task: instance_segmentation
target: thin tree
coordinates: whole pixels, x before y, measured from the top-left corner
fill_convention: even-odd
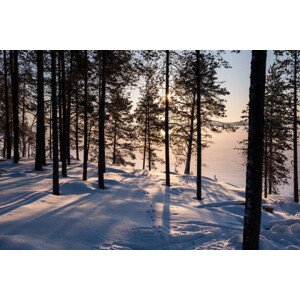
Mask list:
[[[4,79],[5,99],[5,132],[6,152],[6,157],[7,159],[11,159],[11,139],[10,120],[10,103],[8,95],[8,84],[7,65],[6,50],[4,50]]]
[[[196,49],[196,97],[197,119],[197,191],[196,198],[199,200],[203,199],[202,198],[202,178],[201,167],[202,163],[201,138],[201,104],[200,83],[200,51]]]
[[[298,69],[297,71],[298,61],[298,51],[294,51],[294,70],[293,91],[293,154],[294,158],[293,162],[294,172],[294,202],[299,203],[298,181],[298,146],[297,142],[298,138],[297,133],[298,129],[297,110],[297,106],[298,102],[297,97],[297,75]]]
[[[71,164],[70,145],[70,135],[71,115],[71,101],[72,95],[73,75],[73,63],[74,55],[73,51],[70,51],[70,68],[68,84],[68,92],[67,107],[67,111],[66,130],[66,152],[67,164],[69,165]]]
[[[262,180],[264,145],[264,102],[265,92],[266,70],[266,63],[267,51],[263,50],[253,50],[252,54],[250,82],[249,105],[249,124],[248,147],[247,165],[246,184],[246,197],[244,221],[243,246],[243,250],[254,250],[259,249],[259,238],[260,232],[261,212],[262,190]]]
[[[64,51],[60,51],[61,71],[61,95],[62,115],[62,129],[61,131],[62,135],[60,149],[61,153],[62,167],[62,175],[63,177],[67,177],[67,158],[66,160],[67,152],[66,146],[67,140],[66,142],[67,134],[67,113],[66,98],[66,94],[65,81],[66,83],[65,76],[65,60]]]
[[[58,146],[58,138],[57,117],[57,101],[56,88],[57,90],[56,83],[56,53],[55,51],[51,51],[51,89],[52,111],[52,129],[53,151],[53,193],[54,195],[58,195],[60,194],[59,189],[59,167]]]
[[[14,155],[13,162],[18,164],[19,160],[19,115],[18,117],[19,109],[19,88],[18,55],[18,51],[16,50],[11,50],[10,54],[11,56],[11,75],[12,97],[13,117],[13,121],[14,143]]]
[[[170,186],[170,165],[169,146],[169,97],[170,99],[169,90],[169,64],[170,66],[169,50],[166,50],[166,84],[165,103],[165,162],[166,182],[166,186]]]
[[[83,180],[86,181],[87,179],[87,171],[88,153],[88,115],[87,117],[88,109],[88,92],[87,88],[88,80],[88,59],[87,50],[85,50],[85,58],[84,87],[84,140],[83,167]]]
[[[75,84],[75,140],[76,156],[76,160],[79,161],[79,103],[78,86],[78,80],[76,75]]]
[[[43,51],[36,51],[37,59],[37,106],[36,139],[36,145],[35,168],[36,171],[42,171],[45,164],[46,166],[45,147],[45,139],[44,106],[44,74]]]
[[[105,50],[101,51],[101,61],[102,65],[101,74],[101,89],[99,97],[100,101],[99,102],[99,130],[98,149],[99,149],[98,156],[99,154],[98,161],[98,185],[100,189],[104,189],[105,187],[104,183],[105,161],[105,108],[106,86],[106,71],[107,57],[107,53]]]

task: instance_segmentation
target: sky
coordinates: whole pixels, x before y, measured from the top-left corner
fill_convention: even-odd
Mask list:
[[[223,57],[228,61],[231,66],[231,69],[225,69],[223,68],[218,70],[218,77],[220,81],[225,81],[224,84],[227,88],[230,93],[226,98],[227,102],[226,106],[227,112],[227,117],[219,120],[230,122],[239,121],[243,110],[246,106],[249,100],[250,71],[251,55],[251,50],[243,50],[239,53],[233,53],[227,50]],[[271,50],[267,53],[267,67],[273,62],[274,56]]]
[[[230,64],[231,68],[227,69],[221,68],[217,71],[218,80],[221,81],[230,93],[228,96],[225,96],[226,101],[226,117],[217,119],[220,121],[227,122],[235,122],[241,120],[242,111],[245,109],[249,99],[250,72],[251,54],[251,50],[241,50],[240,53],[233,53],[230,51],[225,51],[223,56]],[[138,89],[134,89],[130,92],[135,106],[138,101],[139,97],[139,93]],[[268,50],[267,59],[267,68],[274,60],[273,50]]]

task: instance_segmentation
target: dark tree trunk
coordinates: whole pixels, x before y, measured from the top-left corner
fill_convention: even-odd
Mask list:
[[[71,110],[71,102],[72,94],[73,74],[73,51],[71,51],[70,64],[70,71],[68,85],[68,90],[67,109],[67,113],[66,132],[66,150],[67,164],[69,165],[71,164],[70,153],[70,130]]]
[[[169,50],[166,50],[166,85],[165,104],[165,162],[166,182],[166,186],[170,186],[170,166],[169,147],[169,96],[170,98],[169,91]]]
[[[112,163],[115,164],[116,162],[116,151],[117,135],[117,125],[115,121],[114,128],[114,132],[113,147],[113,156]]]
[[[259,238],[260,232],[261,212],[262,190],[262,174],[264,146],[263,137],[264,139],[264,99],[265,91],[266,69],[266,61],[267,51],[263,50],[252,50],[251,73],[250,77],[249,126],[248,149],[246,183],[246,197],[244,221],[243,246],[243,249],[248,250],[252,250],[259,249]]]
[[[42,166],[46,165],[45,148],[45,135],[44,112],[44,78],[43,71],[44,73],[43,58],[43,51],[36,51],[37,59],[37,113],[36,144],[36,149],[35,166],[35,170],[40,171],[44,170]]]
[[[194,95],[192,105],[191,114],[190,133],[188,143],[188,147],[186,163],[184,174],[190,174],[190,169],[192,153],[193,140],[194,134],[194,125],[195,109],[196,95]]]
[[[11,159],[11,136],[10,117],[10,103],[8,93],[8,82],[7,67],[7,63],[6,50],[4,50],[4,79],[5,99],[5,133],[6,153],[6,157],[7,159]]]
[[[297,71],[298,61],[298,55],[297,50],[295,50],[294,55],[294,80],[293,87],[294,91],[293,108],[293,152],[294,160],[293,164],[294,170],[294,202],[299,203],[298,182],[298,152],[297,147],[298,149],[297,142],[298,139],[297,136],[297,107],[298,102],[297,97],[297,75],[298,69]]]
[[[61,163],[62,161],[62,149],[63,140],[62,142],[63,136],[63,127],[62,122],[63,124],[62,117],[62,104],[61,97],[62,99],[61,86],[61,58],[59,53],[57,58],[58,62],[58,109],[59,127],[59,153]]]
[[[99,106],[99,142],[98,149],[99,147],[98,169],[98,185],[100,189],[104,189],[105,187],[104,183],[105,161],[105,108],[106,86],[106,72],[107,56],[107,52],[105,51],[101,51],[102,62],[101,87],[101,96]]]
[[[12,71],[11,74],[12,92],[13,120],[14,142],[14,156],[13,160],[14,164],[19,162],[19,110],[19,84],[18,63],[18,50],[14,50],[10,52],[11,56],[11,67]]]
[[[201,175],[202,170],[201,166],[202,166],[201,135],[201,104],[200,83],[200,51],[196,49],[196,89],[197,117],[197,193],[196,198],[199,200],[203,199],[202,198],[202,173]]]
[[[145,129],[144,142],[143,157],[143,170],[145,170],[146,164],[146,156],[147,140],[147,116],[145,116]]]
[[[52,110],[50,105],[49,110],[50,119],[49,128],[49,158],[52,159],[52,124],[51,126],[52,118]]]
[[[265,134],[265,139],[264,156],[264,197],[267,198],[268,194],[268,177],[269,171],[268,173],[269,168],[268,157],[268,137],[266,131]]]
[[[57,117],[57,105],[56,84],[56,53],[55,51],[51,51],[51,89],[52,111],[52,119],[53,141],[53,193],[54,195],[58,195],[60,194],[59,189],[59,168],[58,147],[58,138]]]
[[[148,116],[148,124],[147,128],[148,132],[148,168],[150,172],[151,170],[152,163],[151,158],[152,160],[151,153],[151,145],[150,130],[150,121]]]
[[[25,94],[24,92],[22,99],[22,123],[21,127],[22,143],[22,157],[26,158],[26,140],[25,123]],[[24,79],[23,89],[25,92],[26,84],[25,86],[25,81]]]
[[[75,97],[76,105],[75,111],[76,109],[75,116],[75,138],[76,156],[76,160],[79,161],[79,107],[78,90],[78,82],[76,77]]]
[[[84,87],[84,142],[83,165],[83,180],[86,181],[87,179],[87,171],[88,153],[88,118],[87,114],[88,110],[88,92],[87,88],[88,74],[88,60],[87,51],[85,51],[85,68]]]
[[[148,168],[150,172],[151,170],[151,146],[150,129],[150,114],[149,99],[147,102],[147,127],[146,127],[148,138],[147,137],[148,145],[147,149],[148,151]]]
[[[67,150],[66,152],[67,135],[66,137],[67,131],[67,113],[66,102],[65,73],[65,62],[64,51],[60,51],[61,71],[61,95],[62,115],[62,128],[61,132],[62,134],[61,145],[61,149],[62,171],[62,175],[63,177],[67,177],[67,163],[66,158]]]

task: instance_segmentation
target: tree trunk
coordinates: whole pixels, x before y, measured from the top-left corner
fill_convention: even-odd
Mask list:
[[[66,131],[66,152],[67,164],[69,165],[71,164],[70,153],[70,132],[71,106],[72,91],[73,77],[73,52],[71,49],[70,66],[70,71],[68,85],[68,91],[67,108],[67,112]]]
[[[145,115],[145,129],[144,142],[143,157],[143,170],[145,170],[146,164],[146,156],[147,140],[147,115]]]
[[[298,184],[298,152],[297,147],[298,149],[297,142],[298,139],[297,136],[297,107],[298,102],[297,97],[297,75],[298,69],[297,71],[298,59],[298,55],[297,50],[295,50],[294,55],[294,80],[293,87],[294,91],[293,108],[293,146],[294,164],[293,162],[294,170],[294,202],[299,203]]]
[[[21,128],[22,128],[21,132],[22,138],[22,157],[26,158],[26,141],[25,124],[25,92],[24,93],[22,99],[22,123]],[[23,90],[25,91],[26,86],[25,84],[25,80],[24,79]]]
[[[148,168],[150,172],[151,170],[151,146],[150,129],[150,115],[149,100],[147,100],[147,126],[146,130],[147,128],[147,132],[148,138],[147,137],[148,144]]]
[[[14,142],[14,155],[13,162],[18,164],[19,160],[19,115],[18,117],[19,109],[19,87],[18,60],[18,51],[16,50],[11,50],[10,55],[11,53],[11,65],[12,73],[11,71],[12,93],[13,115],[13,120]]]
[[[98,149],[99,147],[98,169],[98,185],[100,189],[104,189],[105,187],[104,183],[105,161],[105,113],[106,81],[106,72],[107,56],[107,52],[103,50],[104,51],[101,51],[102,62],[101,87],[101,96],[99,106],[99,139],[98,144],[99,142]]]
[[[88,110],[88,93],[87,89],[88,73],[88,62],[87,49],[85,52],[85,65],[84,84],[84,142],[83,165],[83,180],[86,181],[87,179],[87,170],[88,152],[88,118],[87,114]]]
[[[202,181],[201,176],[202,178],[201,169],[202,162],[201,143],[201,104],[200,83],[200,51],[196,49],[196,83],[197,81],[196,88],[196,92],[197,100],[196,98],[197,108],[197,193],[196,198],[199,200],[203,199],[202,198]]]
[[[61,61],[60,54],[58,54],[58,94],[58,109],[59,127],[59,152],[60,160],[62,163],[62,148],[63,140],[62,142],[63,136],[63,127],[62,122],[63,124],[62,117],[62,104],[61,97],[62,99],[61,76]]]
[[[246,197],[244,221],[243,246],[243,249],[248,250],[252,250],[259,249],[259,238],[260,232],[261,212],[262,190],[262,174],[264,146],[263,137],[264,139],[264,99],[265,91],[266,69],[266,61],[267,51],[263,50],[253,50],[252,55],[251,68],[249,102],[249,125],[248,148],[246,184]]]
[[[64,51],[60,51],[61,71],[61,95],[62,115],[62,128],[61,132],[62,134],[61,145],[61,149],[62,169],[62,175],[63,177],[67,177],[67,164],[66,157],[67,153],[66,151],[67,135],[66,137],[67,131],[67,118],[66,99],[65,78],[65,64]]]
[[[194,93],[193,99],[191,113],[191,114],[190,133],[188,143],[188,147],[186,163],[184,174],[190,174],[190,168],[192,153],[193,140],[194,132],[194,121],[196,96]]]
[[[268,171],[269,167],[268,160],[268,152],[267,154],[268,147],[268,143],[267,134],[265,131],[265,138],[264,161],[264,197],[267,198],[268,194]]]
[[[51,89],[52,111],[52,119],[53,141],[53,195],[58,195],[60,194],[59,189],[59,168],[58,147],[58,139],[57,118],[57,106],[56,85],[56,53],[55,51],[51,51]]]
[[[115,164],[116,162],[116,151],[117,135],[117,125],[115,121],[114,128],[114,132],[113,147],[113,156],[112,163]]]
[[[52,124],[51,126],[52,119],[52,110],[50,105],[49,110],[50,119],[49,128],[49,159],[52,159]]]
[[[79,107],[78,90],[78,81],[76,77],[75,97],[76,105],[76,110],[75,115],[76,113],[75,120],[75,138],[76,156],[76,160],[79,161]]]
[[[6,50],[4,50],[4,79],[5,99],[5,132],[6,152],[6,157],[7,159],[11,159],[11,136],[10,117],[10,103],[8,93],[8,84],[7,65]]]
[[[42,171],[43,167],[42,166],[46,165],[45,150],[45,135],[44,112],[44,78],[43,71],[44,73],[43,60],[43,51],[36,51],[37,59],[37,111],[36,146],[35,169],[37,171]]]
[[[166,186],[170,186],[170,167],[169,148],[169,96],[170,98],[169,91],[169,50],[166,50],[166,85],[165,104],[165,162],[166,182]]]

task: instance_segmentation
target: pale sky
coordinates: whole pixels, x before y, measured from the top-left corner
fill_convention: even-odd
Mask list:
[[[218,76],[220,81],[226,81],[224,84],[227,88],[230,93],[231,94],[226,97],[227,101],[226,107],[227,111],[227,118],[222,120],[230,122],[240,120],[242,110],[246,108],[246,104],[248,103],[249,99],[250,72],[251,52],[250,50],[243,50],[239,53],[231,53],[230,51],[226,51],[224,57],[230,64],[232,68],[228,69],[220,69],[218,72]],[[267,67],[271,64],[274,59],[273,51],[269,50],[267,57]]]
[[[218,70],[218,77],[219,81],[224,81],[224,85],[230,93],[229,95],[224,98],[227,100],[226,106],[227,116],[228,117],[217,120],[228,122],[240,121],[242,112],[246,107],[249,100],[250,70],[251,56],[251,50],[243,50],[238,53],[233,53],[230,51],[228,51],[222,56],[227,60],[231,66],[230,70],[222,68]],[[267,69],[274,59],[273,50],[268,50],[267,61]],[[133,100],[134,104],[138,102],[139,94],[138,89],[134,89],[131,93]]]

